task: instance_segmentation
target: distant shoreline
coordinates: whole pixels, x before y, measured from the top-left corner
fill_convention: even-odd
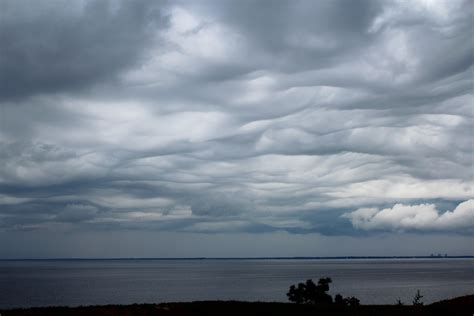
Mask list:
[[[286,315],[344,315],[417,315],[471,315],[474,304],[474,295],[467,295],[420,306],[408,305],[362,305],[354,307],[337,306],[333,304],[329,305],[318,305],[275,302],[216,301],[201,301],[172,303],[117,305],[100,305],[69,307],[63,306],[38,307],[6,309],[0,310],[2,316],[19,316],[68,315],[84,316],[89,315],[151,315],[181,316],[220,315]]]
[[[399,259],[474,259],[474,255],[465,255],[463,256],[334,256],[302,257],[188,257],[190,258],[182,257],[159,257],[129,258],[123,257],[125,258],[10,258],[0,259],[0,261],[176,261],[180,260],[185,261],[216,260],[296,260],[368,260]]]

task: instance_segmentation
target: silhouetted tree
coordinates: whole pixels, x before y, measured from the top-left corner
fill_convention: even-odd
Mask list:
[[[335,304],[340,306],[344,306],[345,304],[344,300],[341,294],[336,294],[334,298],[334,302]]]
[[[295,285],[291,285],[288,294],[287,292],[288,299],[292,302],[299,303],[297,304],[306,303],[305,299],[305,284],[301,283],[299,283],[297,287]]]
[[[332,283],[332,279],[327,277],[319,279],[318,284],[316,284],[310,279],[303,283],[299,283],[296,285],[291,285],[287,294],[289,300],[296,303],[301,304],[315,304],[328,305],[333,303],[332,297],[327,293],[329,290],[329,284]],[[355,307],[360,305],[360,301],[355,297],[349,297],[343,298],[341,294],[336,294],[334,300],[334,304],[339,306],[348,307]]]
[[[399,306],[403,306],[404,305],[402,301],[399,299],[397,299],[396,305]]]
[[[348,297],[343,300],[345,301],[347,306],[351,307],[355,307],[360,306],[360,300],[355,297]]]
[[[289,300],[296,303],[315,304],[332,304],[332,297],[327,293],[329,290],[329,284],[333,281],[329,278],[321,278],[318,282],[318,284],[316,284],[310,279],[303,283],[299,283],[296,287],[295,285],[291,285],[287,294]]]
[[[424,297],[420,294],[420,292],[418,289],[417,292],[415,296],[414,295],[413,304],[415,306],[422,306],[423,304],[424,303],[420,300]]]
[[[360,304],[360,300],[355,297],[349,297],[343,298],[341,294],[337,294],[334,298],[334,303],[339,306],[347,306],[352,307],[359,306]]]

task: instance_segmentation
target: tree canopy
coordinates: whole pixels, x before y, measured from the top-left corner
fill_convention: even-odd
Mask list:
[[[319,279],[318,283],[316,284],[311,280],[313,279],[309,279],[304,283],[298,283],[298,285],[291,285],[287,294],[289,300],[296,303],[301,304],[307,304],[328,305],[333,303],[333,298],[327,293],[329,290],[329,284],[332,283],[332,279],[327,277]],[[343,298],[341,294],[336,294],[334,302],[335,304],[341,306],[347,306],[352,307],[360,305],[360,301],[355,297],[351,297]]]
[[[310,278],[304,283],[298,283],[297,287],[296,285],[291,285],[288,293],[287,294],[289,300],[296,303],[315,304],[332,304],[332,297],[327,293],[329,290],[329,285],[332,281],[331,278],[322,278],[318,280],[318,284],[315,284]]]

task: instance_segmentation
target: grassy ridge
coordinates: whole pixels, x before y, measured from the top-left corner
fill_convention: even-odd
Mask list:
[[[469,295],[424,306],[362,305],[356,308],[352,308],[333,306],[323,306],[303,305],[288,303],[249,302],[229,301],[203,301],[183,303],[142,304],[75,307],[51,307],[7,310],[0,311],[1,316],[21,316],[28,315],[37,316],[50,315],[54,316],[65,315],[79,316],[92,315],[110,316],[115,315],[124,316],[133,315],[146,316],[150,315],[165,316],[196,316],[207,315],[211,316],[224,315],[233,316],[242,315],[246,316],[261,315],[292,315],[373,315],[441,315],[454,316],[461,315],[472,316],[474,312],[474,295]]]

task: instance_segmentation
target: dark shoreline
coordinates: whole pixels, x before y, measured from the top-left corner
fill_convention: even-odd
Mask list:
[[[151,315],[187,316],[208,315],[243,315],[247,316],[254,315],[352,315],[447,315],[451,316],[460,315],[472,316],[474,312],[474,295],[467,295],[422,306],[404,305],[363,305],[356,307],[345,307],[332,305],[322,306],[288,303],[266,302],[220,301],[203,301],[176,303],[117,305],[66,307],[46,307],[0,310],[0,316],[24,316],[28,315],[37,316],[51,315],[55,316],[64,315],[82,316],[89,315],[140,315],[144,316]]]

